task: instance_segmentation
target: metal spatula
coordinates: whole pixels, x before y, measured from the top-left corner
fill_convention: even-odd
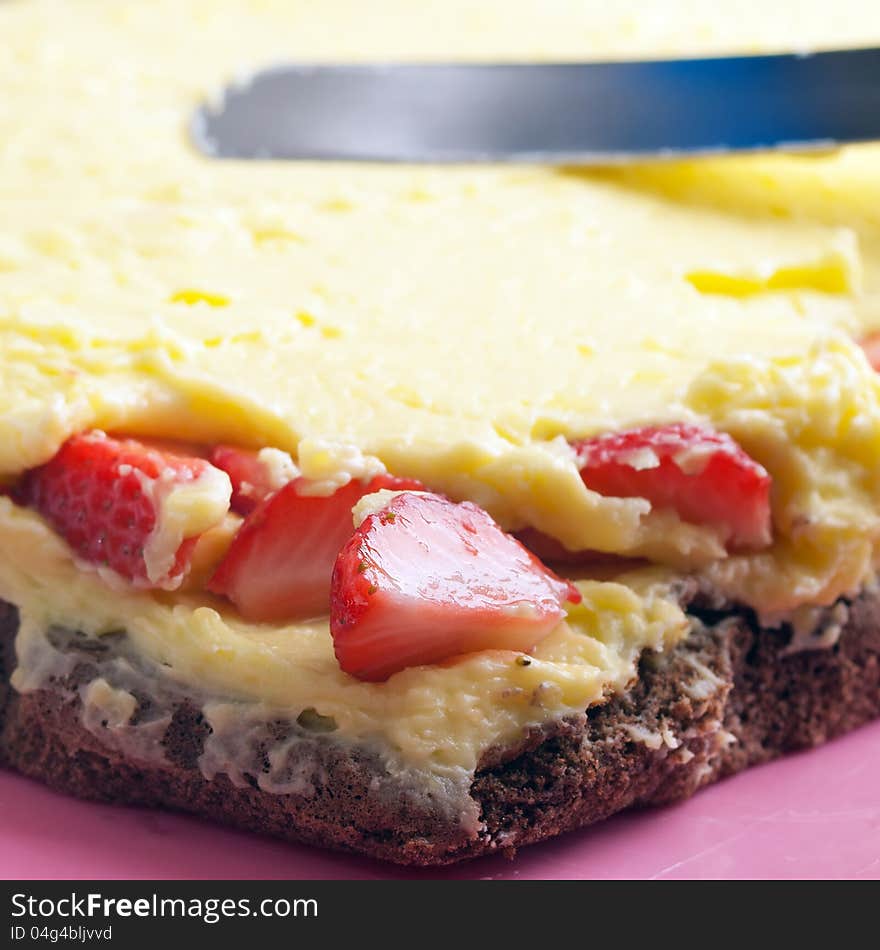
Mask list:
[[[653,61],[548,64],[286,65],[271,68],[227,89],[219,103],[200,107],[193,122],[194,139],[205,152],[218,158],[438,162],[620,163],[662,157],[778,148],[791,149],[826,148],[841,143],[880,139],[880,48],[816,53]]]

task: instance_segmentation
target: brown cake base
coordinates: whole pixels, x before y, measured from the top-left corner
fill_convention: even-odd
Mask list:
[[[696,610],[693,634],[667,657],[645,656],[637,686],[625,696],[524,738],[517,748],[492,751],[483,761],[469,792],[479,811],[479,824],[461,822],[445,801],[382,791],[383,765],[374,754],[319,736],[302,740],[299,753],[320,765],[311,773],[320,777],[305,794],[263,792],[254,775],[240,788],[223,775],[207,781],[196,764],[209,730],[192,701],[175,700],[172,719],[161,739],[165,762],[159,765],[128,760],[82,724],[76,687],[95,676],[94,641],[71,639],[67,649],[81,650],[68,680],[21,696],[9,686],[18,620],[15,608],[0,602],[0,763],[80,798],[178,809],[279,838],[361,853],[408,865],[441,865],[501,850],[511,855],[518,847],[596,822],[628,807],[663,804],[687,797],[703,785],[788,752],[818,745],[880,715],[880,593],[871,591],[827,614],[841,627],[839,637],[816,637],[817,648],[792,650],[792,631],[759,628],[748,614]]]

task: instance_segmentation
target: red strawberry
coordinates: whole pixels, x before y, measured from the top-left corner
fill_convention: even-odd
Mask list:
[[[685,521],[721,529],[726,534],[729,547],[736,549],[755,549],[765,547],[771,540],[770,490],[771,480],[765,469],[747,455],[728,434],[689,424],[672,424],[608,434],[574,443],[580,461],[582,477],[588,488],[605,496],[646,498],[657,509],[673,509]]]
[[[257,452],[226,445],[218,445],[212,450],[210,458],[212,464],[226,472],[231,479],[233,490],[231,507],[236,513],[246,516],[266,497],[283,486],[284,481],[279,481],[279,473],[273,472],[266,460]],[[290,474],[294,478],[296,473],[292,461],[289,461]],[[283,453],[277,453],[283,458]]]
[[[187,570],[198,535],[223,519],[228,509],[230,486],[226,476],[203,459],[174,455],[131,440],[116,440],[97,431],[71,437],[48,463],[26,474],[19,495],[22,501],[38,510],[83,561],[109,568],[139,586],[176,588]]]
[[[581,600],[577,588],[556,576],[509,534],[505,533],[486,512],[471,503],[456,504],[434,494],[405,492],[392,498],[382,510],[367,516],[337,557],[332,577],[330,622],[336,655],[343,670],[363,680],[380,681],[407,667],[438,662],[460,654],[489,649],[528,651],[549,634],[564,616],[563,602]]]
[[[419,482],[379,474],[367,484],[355,479],[328,496],[300,494],[309,487],[309,479],[298,478],[259,504],[246,519],[224,559],[207,585],[210,591],[228,597],[246,619],[257,621],[278,621],[313,617],[328,612],[331,571],[338,552],[353,533],[352,509],[363,496],[382,489],[400,490],[424,488]]]
[[[878,332],[861,339],[860,344],[870,364],[876,371],[880,371],[880,332]]]
[[[645,563],[644,559],[630,558],[620,555],[588,549],[570,551],[557,539],[534,528],[527,528],[516,531],[514,536],[543,562],[556,565],[576,565],[590,568],[592,578],[604,573],[610,576],[621,573],[628,568],[633,568]]]

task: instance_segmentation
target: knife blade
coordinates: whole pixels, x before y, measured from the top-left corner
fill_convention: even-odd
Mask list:
[[[197,145],[205,153],[218,158],[408,162],[512,162],[604,164],[771,149],[825,149],[838,144],[880,139],[880,47],[810,53],[643,61],[533,64],[517,63],[428,63],[424,64],[280,65],[255,74],[197,110],[190,129]]]

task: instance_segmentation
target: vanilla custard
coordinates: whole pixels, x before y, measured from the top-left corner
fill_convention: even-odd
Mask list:
[[[209,595],[121,590],[81,567],[37,515],[0,498],[0,596],[21,609],[19,689],[33,688],[25,661],[48,626],[62,625],[96,635],[125,628],[141,653],[178,681],[218,697],[332,717],[344,737],[378,739],[422,768],[474,768],[483,749],[516,736],[523,726],[587,706],[630,684],[641,649],[671,647],[688,628],[669,586],[676,572],[699,573],[723,594],[773,619],[857,591],[873,574],[880,528],[880,385],[854,339],[880,327],[880,145],[818,155],[743,157],[619,169],[383,166],[216,161],[196,153],[186,131],[194,107],[238,75],[283,60],[549,60],[785,50],[880,42],[880,5],[872,2],[779,2],[577,3],[560,0],[374,0],[150,0],[14,0],[0,3],[0,474],[5,482],[51,457],[69,435],[88,429],[276,449],[332,485],[381,467],[485,508],[508,530],[534,526],[567,546],[648,558],[663,566],[616,582],[583,581],[584,601],[523,667],[506,654],[478,654],[449,667],[410,668],[384,684],[361,684],[338,670],[325,621],[287,626],[249,625]],[[603,498],[585,488],[568,441],[611,430],[686,420],[729,432],[773,477],[774,546],[759,554],[729,556],[717,534],[636,499]]]

